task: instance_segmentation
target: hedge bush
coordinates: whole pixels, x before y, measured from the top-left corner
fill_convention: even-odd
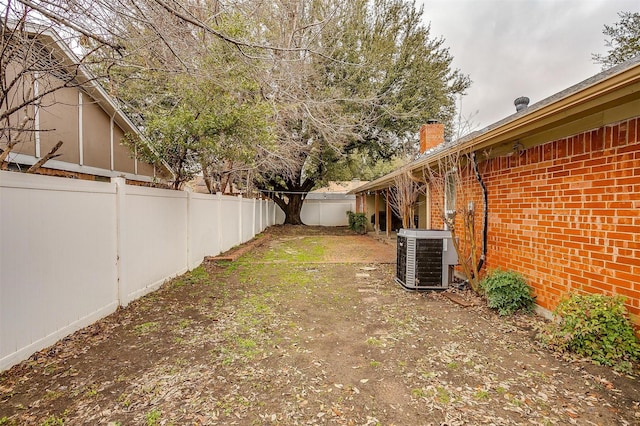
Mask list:
[[[497,310],[500,315],[510,315],[519,310],[531,312],[535,301],[535,297],[531,295],[531,289],[522,275],[513,271],[504,271],[497,269],[492,271],[484,278],[480,281],[480,287],[486,295],[489,307]]]
[[[355,213],[351,211],[347,212],[349,228],[354,231],[362,234],[366,232],[368,222],[365,213]]]
[[[592,359],[595,363],[610,366],[622,371],[631,371],[634,362],[640,360],[640,343],[627,316],[627,312],[624,306],[624,298],[620,296],[607,296],[600,294],[590,294],[586,295],[572,294],[567,298],[563,299],[555,310],[556,321],[543,328],[539,336],[543,343],[552,349],[561,352],[572,352]]]

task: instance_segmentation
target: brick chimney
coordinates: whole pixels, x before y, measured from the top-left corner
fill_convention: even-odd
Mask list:
[[[444,124],[440,123],[435,120],[429,120],[426,124],[422,125],[420,129],[420,152],[421,154],[430,149],[444,142]]]

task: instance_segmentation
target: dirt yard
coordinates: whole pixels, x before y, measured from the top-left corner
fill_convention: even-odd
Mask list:
[[[468,292],[458,295],[477,305],[466,308],[449,300],[443,293],[411,293],[394,283],[395,247],[343,230],[300,227],[272,227],[260,245],[233,262],[207,262],[201,267],[166,284],[163,288],[41,352],[0,376],[0,425],[301,425],[324,424],[351,425],[523,425],[640,425],[640,384],[637,378],[616,374],[612,370],[580,362],[559,359],[535,343],[533,326],[542,320],[529,316],[501,319]]]

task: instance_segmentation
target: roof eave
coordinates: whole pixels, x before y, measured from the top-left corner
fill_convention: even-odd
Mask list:
[[[465,136],[453,143],[425,155],[402,168],[350,191],[353,193],[359,193],[384,189],[392,185],[394,178],[407,169],[413,171],[434,165],[440,160],[453,152],[467,153],[489,148],[489,147],[510,141],[514,141],[525,134],[552,127],[558,123],[574,120],[615,100],[628,96],[640,97],[640,88],[633,86],[640,84],[640,55],[630,61],[630,65],[617,67],[569,88],[481,130]]]
[[[114,101],[114,100],[97,81],[97,77],[92,73],[56,31],[48,27],[33,23],[25,22],[24,25],[26,31],[39,37],[49,38],[64,56],[62,59],[70,65],[77,67],[77,79],[80,87],[88,94],[97,101],[106,113],[126,132],[135,133],[149,148],[153,150],[149,143],[139,129]],[[161,160],[162,167],[175,179],[175,175],[171,168],[165,160]],[[10,26],[18,25],[14,22],[9,22]]]

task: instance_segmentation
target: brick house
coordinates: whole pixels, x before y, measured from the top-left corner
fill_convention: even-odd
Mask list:
[[[408,170],[416,176],[424,175],[424,169],[435,167],[439,160],[455,152],[475,156],[482,181],[486,187],[487,202],[485,206],[481,185],[477,183],[473,189],[474,217],[478,247],[482,245],[483,213],[486,206],[486,259],[484,270],[498,268],[521,272],[535,290],[539,312],[548,315],[567,292],[617,294],[626,296],[626,305],[636,325],[640,325],[640,137],[640,56],[603,72],[535,104],[524,108],[496,123],[453,142],[443,143],[442,130],[437,123],[427,124],[421,130],[422,154],[407,166],[356,189],[358,210],[369,213],[387,209],[383,196],[393,185],[394,177]],[[429,186],[418,210],[419,228],[442,229],[442,192]]]
[[[2,98],[0,109],[2,116],[2,130],[0,134],[0,149],[5,150],[12,141],[19,140],[0,165],[2,169],[25,170],[39,161],[61,140],[62,144],[55,153],[55,157],[46,162],[36,173],[92,180],[108,180],[113,177],[125,177],[129,183],[138,184],[161,183],[172,175],[166,163],[156,167],[140,159],[123,141],[126,134],[140,135],[139,130],[123,112],[113,98],[101,87],[96,78],[61,37],[50,28],[26,23],[9,23],[5,26],[2,61],[6,93]]]

